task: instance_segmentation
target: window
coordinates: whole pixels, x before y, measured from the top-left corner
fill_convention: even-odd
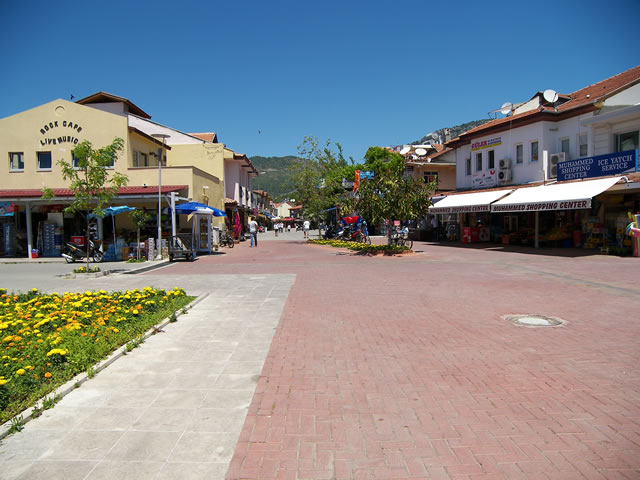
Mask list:
[[[578,138],[579,152],[578,152],[580,158],[589,156],[588,155],[588,135],[585,133],[581,134],[579,134]]]
[[[79,158],[75,156],[74,152],[72,150],[71,154],[72,158],[72,167],[75,169],[79,169]]]
[[[614,136],[615,142],[615,151],[619,152],[638,149],[639,147],[639,131],[626,132],[628,133],[617,134]]]
[[[10,169],[12,171],[24,171],[24,156],[23,152],[15,152],[13,153],[9,153]]]
[[[488,153],[488,169],[490,169],[490,170],[495,168],[495,152],[494,150],[490,150]]]
[[[438,179],[438,172],[433,171],[431,172],[424,172],[424,182],[427,183],[436,182],[437,185]]]
[[[51,170],[52,166],[52,161],[51,152],[37,152],[37,170]]]
[[[136,151],[135,154],[134,163],[134,167],[145,167],[149,166],[148,163],[148,155],[145,153],[140,152]]]
[[[465,173],[467,175],[471,175],[471,169],[472,171],[471,164],[471,158],[467,158],[466,160],[466,164]]]
[[[565,154],[566,159],[570,159],[570,142],[569,138],[565,138],[560,140],[561,146],[560,151],[565,153],[566,155]]]
[[[515,157],[516,159],[516,164],[522,164],[523,162],[523,144],[517,144],[516,147]]]
[[[538,147],[539,146],[538,141],[532,141],[530,145],[530,162],[536,162],[539,160],[539,156]]]
[[[477,171],[481,171],[482,169],[482,152],[478,153],[476,153],[476,166],[475,170]]]

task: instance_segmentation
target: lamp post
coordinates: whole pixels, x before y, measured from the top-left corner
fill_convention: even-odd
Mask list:
[[[158,147],[158,205],[157,228],[157,252],[156,259],[162,259],[161,244],[162,235],[161,220],[161,210],[162,200],[161,196],[162,176],[162,163],[163,155],[164,151],[165,141],[169,136],[168,134],[159,133],[155,133],[151,135],[157,139],[162,139],[162,147]]]

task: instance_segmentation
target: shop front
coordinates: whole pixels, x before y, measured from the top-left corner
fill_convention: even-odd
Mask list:
[[[532,244],[536,247],[567,247],[602,248],[617,247],[624,248],[626,243],[631,244],[624,237],[624,228],[628,222],[622,209],[607,208],[607,204],[612,205],[618,203],[624,204],[624,193],[620,195],[609,191],[622,177],[607,178],[569,183],[544,185],[518,189],[506,197],[497,201],[491,205],[491,212],[502,220],[503,228],[501,240],[502,244]],[[634,206],[632,202],[627,205],[631,210]]]
[[[491,240],[494,229],[492,224],[493,220],[491,213],[491,204],[511,193],[513,189],[508,189],[450,195],[442,199],[428,209],[429,214],[436,216],[437,220],[433,223],[439,226],[438,236],[441,240],[454,241],[460,241],[464,243],[487,242]]]

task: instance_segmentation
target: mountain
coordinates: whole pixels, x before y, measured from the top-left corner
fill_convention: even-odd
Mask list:
[[[287,198],[293,191],[295,187],[293,179],[293,164],[298,161],[303,160],[295,156],[271,157],[254,156],[249,158],[259,173],[259,177],[252,179],[252,186],[254,190],[262,190],[268,192],[272,199],[276,201],[281,201]]]
[[[453,139],[465,132],[490,121],[492,119],[485,119],[481,120],[478,120],[467,122],[463,124],[449,127],[449,138]],[[445,134],[445,127],[432,132],[428,133],[419,140],[409,143],[412,145],[416,145],[428,143],[442,143],[437,139],[441,137],[444,143]]]
[[[276,201],[282,201],[290,197],[293,192],[295,187],[293,179],[293,163],[305,160],[295,156],[270,157],[258,156],[249,157],[260,175],[252,180],[253,189],[266,191]],[[484,120],[477,120],[454,126],[449,128],[450,139],[455,138],[462,133],[490,121],[490,119]],[[441,136],[444,142],[444,134],[445,128],[442,128],[427,134],[419,140],[410,143],[413,145],[428,143],[438,143],[438,137]]]

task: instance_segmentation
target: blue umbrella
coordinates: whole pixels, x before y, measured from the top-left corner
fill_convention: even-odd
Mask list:
[[[106,216],[114,216],[123,213],[129,212],[135,210],[135,208],[134,207],[124,206],[118,206],[114,207],[109,207],[105,209],[104,210]]]
[[[175,209],[176,213],[183,214],[199,214],[212,215],[217,217],[221,217],[226,216],[225,212],[216,208],[196,202],[188,202],[180,205],[176,205]]]
[[[112,225],[114,244],[113,242],[114,248],[114,256],[115,254],[116,239],[115,232],[115,216],[119,214],[129,212],[135,210],[135,207],[123,206],[117,206],[113,207],[108,207],[103,210],[105,216],[112,216]],[[94,214],[90,214],[88,218],[94,218]]]

